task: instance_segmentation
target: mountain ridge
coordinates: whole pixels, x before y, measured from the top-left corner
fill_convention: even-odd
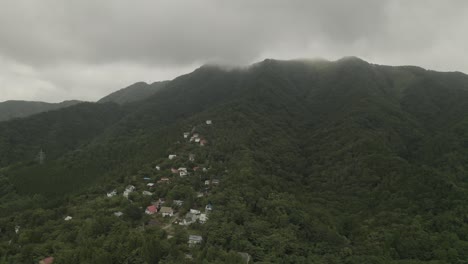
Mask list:
[[[468,201],[468,76],[455,73],[440,73],[419,68],[376,65],[351,58],[332,62],[277,61],[267,60],[252,67],[226,70],[222,68],[204,67],[170,81],[160,91],[137,104],[87,104],[17,120],[0,123],[0,173],[7,193],[0,209],[0,223],[8,223],[13,216],[26,230],[20,242],[42,253],[54,253],[59,259],[68,263],[93,262],[99,255],[110,263],[133,259],[180,264],[189,252],[197,263],[237,263],[236,252],[247,252],[256,263],[459,263],[468,258],[468,224],[465,220]],[[145,207],[158,198],[184,201],[183,213],[212,204],[214,209],[206,223],[193,225],[190,231],[204,236],[200,247],[187,248],[184,230],[175,225],[174,230],[146,227],[150,220],[166,220],[142,215]],[[154,193],[150,200],[137,192],[130,197],[133,204],[124,198],[106,199],[104,194],[114,189],[121,193],[128,184]],[[62,232],[45,237],[37,236],[38,230],[49,230],[48,221],[55,221]],[[187,132],[192,136],[198,134],[208,142],[203,147],[182,136]],[[44,164],[38,164],[37,154],[42,148],[48,157]],[[180,177],[171,170],[186,167],[190,176]],[[21,262],[30,259],[10,249],[9,254]],[[106,253],[104,246],[116,249],[115,245],[124,245],[112,256]],[[111,215],[113,209],[126,213],[123,220]],[[63,223],[62,215],[74,215],[73,222]],[[148,189],[146,178],[157,183],[155,189]],[[53,252],[44,243],[63,246]],[[39,215],[37,223],[23,216]],[[219,180],[219,186],[205,185],[214,179]],[[132,244],[122,238],[124,233],[133,238]],[[134,233],[143,224],[146,232]],[[177,154],[176,159],[167,159],[170,154]],[[85,230],[80,236],[72,230]],[[168,179],[171,183],[161,184],[162,179]],[[86,247],[76,241],[88,241]],[[189,161],[190,154],[194,155],[196,161]],[[25,212],[16,212],[21,205]],[[41,131],[29,137],[31,131]],[[94,254],[80,254],[86,250]]]

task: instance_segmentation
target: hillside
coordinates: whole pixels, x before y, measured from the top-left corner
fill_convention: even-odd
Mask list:
[[[80,103],[80,101],[66,101],[59,103],[51,103],[28,101],[10,101],[0,102],[0,121],[3,121],[16,118],[20,118],[25,117],[39,113],[58,109],[63,108],[74,105]]]
[[[314,60],[277,61],[266,60],[245,68],[227,70],[216,66],[205,66],[166,83],[163,89],[137,104],[85,104],[0,124],[0,169],[2,186],[0,190],[0,253],[6,263],[28,263],[52,255],[61,263],[240,263],[247,254],[256,263],[461,263],[468,259],[467,183],[468,157],[468,77],[461,73],[442,73],[411,66],[394,67],[371,64],[350,56],[334,62]],[[167,217],[143,213],[149,205],[172,207],[176,215]],[[193,247],[187,244],[188,235],[201,235],[202,243]],[[48,158],[41,165],[36,159],[41,148]],[[121,195],[130,184],[137,188],[126,198]],[[179,225],[192,216],[199,219],[190,225]],[[64,221],[64,216],[73,216],[72,221]],[[105,196],[116,190],[117,196]],[[21,226],[21,231],[14,232],[16,225]]]
[[[117,91],[108,95],[104,97],[98,101],[99,103],[112,102],[120,104],[125,104],[143,100],[153,95],[160,90],[166,86],[167,81],[162,82],[157,82],[149,84],[143,82],[139,82]]]

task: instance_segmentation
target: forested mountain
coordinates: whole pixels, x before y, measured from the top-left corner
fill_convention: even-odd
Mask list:
[[[153,95],[167,84],[167,80],[162,82],[157,82],[150,84],[143,82],[139,82],[117,91],[106,96],[99,100],[100,103],[105,102],[112,102],[122,104],[130,103],[143,100]]]
[[[164,89],[136,104],[83,104],[22,119],[0,123],[0,255],[5,263],[30,263],[52,255],[60,263],[242,263],[242,257],[248,256],[257,263],[467,263],[468,250],[468,76],[461,73],[442,73],[411,66],[394,67],[370,64],[357,58],[349,57],[333,62],[319,60],[263,61],[246,68],[230,69],[214,66],[205,66],[164,84]],[[207,223],[195,223],[187,227],[178,224],[190,209],[204,210],[206,205],[212,206]],[[144,214],[145,207],[156,201],[175,208],[177,214],[171,218]],[[188,235],[202,235],[201,245],[187,246]],[[127,185],[134,185],[137,189],[126,199],[121,195]],[[37,155],[42,148],[46,158],[40,162]],[[188,168],[188,175],[180,177],[178,173]],[[118,196],[105,196],[114,189]],[[114,212],[123,212],[123,216],[117,217]],[[63,220],[70,214],[72,221]],[[178,155],[168,160],[169,154]]]
[[[10,101],[0,102],[0,121],[3,121],[11,119],[24,117],[39,113],[53,110],[63,108],[80,103],[80,101],[73,100],[71,101],[66,101],[59,103],[51,103],[28,101]]]

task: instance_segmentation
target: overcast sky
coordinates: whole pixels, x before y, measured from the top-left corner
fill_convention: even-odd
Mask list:
[[[195,0],[191,1],[87,0],[0,0],[0,101],[15,99],[56,102],[68,99],[95,100],[109,93],[138,81],[151,82],[173,78],[181,74],[189,72],[201,65],[210,62],[244,65],[267,58],[287,59],[300,58],[323,58],[333,60],[349,55],[357,56],[374,63],[396,65],[416,65],[435,70],[468,72],[468,1],[462,0],[335,0],[301,0],[297,1],[265,0]]]

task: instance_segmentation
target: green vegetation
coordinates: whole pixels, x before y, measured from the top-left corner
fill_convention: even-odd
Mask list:
[[[112,102],[122,104],[132,103],[146,99],[150,97],[160,90],[165,87],[168,82],[164,81],[162,82],[157,82],[149,84],[143,82],[139,82],[120,90],[106,96],[98,101],[99,103]]]
[[[19,120],[0,123],[0,250],[0,263],[31,263],[53,255],[58,263],[241,263],[241,252],[248,253],[256,263],[391,263],[397,264],[436,263],[467,263],[468,255],[468,114],[468,76],[458,73],[438,73],[414,67],[390,67],[369,64],[356,58],[346,58],[336,62],[316,61],[283,61],[267,60],[245,69],[224,70],[214,66],[206,66],[169,82],[153,96],[136,104],[84,104]],[[214,206],[206,224],[195,223],[187,227],[170,223],[193,208],[203,210],[208,203]],[[165,206],[174,206],[177,215],[171,218],[144,214],[145,208],[160,198],[166,198]],[[209,142],[203,147],[182,137],[184,132],[198,133]],[[186,238],[193,234],[203,236],[201,245],[189,247]],[[171,168],[187,167],[190,174],[184,178],[170,172]],[[122,196],[125,187],[131,184],[137,188],[127,199]],[[43,164],[38,163],[36,156],[42,147],[48,156]],[[205,185],[205,180],[220,180],[219,185]],[[118,194],[109,198],[105,194],[115,189]],[[142,195],[143,190],[152,191],[152,196]],[[177,158],[169,161],[168,154],[177,154]],[[154,188],[146,187],[147,182],[155,182]],[[175,205],[174,200],[184,200],[181,206]],[[195,154],[195,161],[189,161],[189,154]],[[169,177],[170,183],[156,182]],[[214,120],[212,125],[204,124],[207,119]],[[74,219],[63,221],[68,214]],[[114,212],[124,212],[120,218]]]

